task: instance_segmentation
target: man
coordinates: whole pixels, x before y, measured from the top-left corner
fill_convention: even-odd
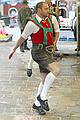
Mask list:
[[[27,1],[25,0],[23,0],[23,4],[22,8],[20,8],[18,12],[19,16],[19,25],[21,30],[21,34],[22,33],[24,29],[26,24],[30,19],[32,15],[32,11],[31,10],[27,5]],[[24,48],[25,50],[29,50],[29,48],[27,46],[27,40],[21,44],[20,49],[21,52],[24,52]]]
[[[53,16],[48,16],[48,12],[49,8],[48,4],[44,2],[39,2],[36,6],[36,17],[32,19],[27,24],[21,36],[16,44],[16,45],[13,49],[9,55],[9,60],[12,57],[16,50],[27,38],[27,37],[31,35],[31,37],[33,45],[31,53],[32,55],[33,60],[37,62],[39,65],[39,67],[41,75],[42,80],[39,85],[36,99],[34,104],[33,105],[33,109],[36,109],[40,115],[45,115],[47,110],[48,111],[49,111],[49,107],[47,99],[47,94],[49,89],[53,82],[56,78],[59,73],[59,66],[57,62],[53,59],[53,47],[51,46],[55,45],[59,37],[59,33],[60,33],[58,24],[56,18]],[[54,24],[54,29],[56,33],[56,36],[54,44],[53,42],[54,40],[53,35],[53,22]],[[49,50],[50,48],[50,52]]]

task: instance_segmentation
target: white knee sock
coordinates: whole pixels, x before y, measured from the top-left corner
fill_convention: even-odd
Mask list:
[[[41,94],[42,95],[40,95],[42,100],[46,100],[46,97],[49,89],[51,85],[56,77],[50,72],[49,74],[48,72],[48,74],[45,79],[45,80]]]
[[[39,85],[38,89],[37,96],[40,94],[41,94],[43,88],[43,84],[42,81]],[[38,100],[37,99],[36,97],[35,104],[36,106],[40,106],[40,104]]]

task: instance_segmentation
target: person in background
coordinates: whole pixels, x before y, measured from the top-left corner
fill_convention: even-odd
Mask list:
[[[45,1],[49,6],[49,14],[54,15],[56,18],[59,24],[59,16],[57,11],[59,10],[56,11],[56,8],[58,8],[56,4],[52,4],[52,0],[45,0]],[[56,43],[57,44],[56,42],[55,47],[55,51],[58,51],[57,47]],[[54,30],[53,35],[55,38],[55,32]],[[57,12],[57,13],[56,14],[56,12]]]
[[[32,12],[30,8],[29,8],[27,4],[28,4],[27,1],[28,0],[23,0],[23,4],[22,8],[20,8],[18,12],[19,18],[19,25],[21,30],[21,34],[22,33],[27,23],[30,19],[32,16]],[[23,50],[30,50],[27,45],[27,40],[23,42],[20,47],[20,51],[23,52],[25,51]]]

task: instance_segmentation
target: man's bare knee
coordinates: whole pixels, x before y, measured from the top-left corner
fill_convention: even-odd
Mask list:
[[[54,62],[48,65],[48,69],[56,76],[60,73],[60,68],[58,63],[56,62]]]

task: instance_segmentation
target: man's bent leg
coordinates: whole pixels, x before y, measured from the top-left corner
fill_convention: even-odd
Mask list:
[[[37,99],[40,103],[43,109],[47,111],[49,111],[49,107],[48,102],[46,98],[48,91],[55,78],[55,77],[51,72],[49,73],[48,73],[45,79],[43,87],[41,94],[37,97]]]
[[[52,71],[46,75],[44,83],[43,89],[41,93],[41,98],[42,100],[46,100],[46,97],[49,89],[54,80],[57,76],[59,73],[59,66],[57,62],[54,62],[48,65],[48,70]]]
[[[37,97],[37,98],[41,104],[44,109],[48,111],[49,109],[48,103],[45,103],[47,94],[49,89],[53,82],[56,78],[56,77],[59,73],[59,66],[57,62],[54,62],[48,65],[48,70],[52,71],[51,72],[47,74],[45,79],[42,91],[40,95],[40,96]]]

